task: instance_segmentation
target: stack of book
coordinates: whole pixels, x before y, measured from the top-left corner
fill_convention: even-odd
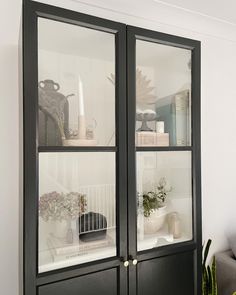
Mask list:
[[[190,90],[185,90],[174,94],[157,100],[156,105],[156,112],[158,116],[158,120],[165,122],[165,132],[169,132],[169,140],[171,146],[186,146],[190,145],[190,130],[191,126],[190,122],[191,118],[190,113]]]
[[[52,234],[48,237],[47,243],[54,262],[59,261],[61,261],[85,255],[96,249],[103,249],[106,247],[112,246],[113,242],[112,238],[108,235],[107,235],[106,239],[99,240],[87,242],[83,242],[79,240],[80,239],[76,240],[71,244],[69,244],[63,239],[56,237]]]
[[[169,146],[169,134],[167,133],[160,133],[149,131],[138,131],[140,132],[136,132],[136,146]]]

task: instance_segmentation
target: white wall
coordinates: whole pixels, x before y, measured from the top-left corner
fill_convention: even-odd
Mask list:
[[[235,114],[236,104],[235,72],[236,64],[236,26],[193,14],[150,1],[130,0],[122,0],[118,1],[112,0],[85,0],[90,6],[72,0],[68,1],[58,0],[52,2],[62,6],[66,4],[69,8],[131,24],[165,32],[197,39],[202,41],[202,169],[203,225],[204,238],[212,237],[214,241],[214,252],[228,247],[225,232],[236,224],[236,217],[235,210],[236,206],[234,170],[234,162],[236,162],[236,118]],[[18,295],[18,221],[19,199],[19,182],[18,178],[19,162],[19,113],[18,80],[17,74],[18,60],[17,48],[20,20],[21,0],[16,0],[0,1],[0,87],[1,91],[0,102],[0,132],[1,136],[0,171],[0,186],[1,190],[0,197],[1,202],[0,211],[0,278],[1,294],[8,295]]]
[[[19,175],[19,111],[18,84],[18,44],[20,17],[21,0],[11,0],[9,1],[0,1],[0,94],[0,132],[1,136],[0,145],[0,233],[0,293],[8,295],[18,295],[18,251],[19,213],[19,183],[18,179]]]

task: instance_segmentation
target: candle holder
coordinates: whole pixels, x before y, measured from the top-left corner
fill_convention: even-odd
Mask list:
[[[78,139],[86,139],[86,123],[85,116],[83,115],[79,115],[78,118]]]
[[[142,122],[141,127],[136,131],[148,131],[153,132],[153,130],[152,129],[148,127],[147,122],[154,121],[157,119],[157,113],[151,110],[145,110],[143,111],[137,111],[136,114],[136,120]]]

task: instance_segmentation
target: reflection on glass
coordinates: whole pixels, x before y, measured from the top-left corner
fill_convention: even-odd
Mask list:
[[[116,256],[116,219],[115,196],[115,153],[106,153],[98,152],[96,153],[41,153],[39,159],[39,272],[43,272],[113,256]],[[106,168],[103,167],[106,162]]]
[[[115,59],[115,41],[113,34],[50,20],[43,18],[38,18],[38,50],[39,102],[39,143],[41,146],[50,145],[54,146],[58,145],[73,146],[93,146],[98,145],[107,146],[111,146],[115,145]]]
[[[191,174],[191,152],[137,152],[137,194],[138,218],[137,222],[138,236],[138,251],[144,250],[174,243],[190,240],[192,239],[192,197]]]
[[[191,104],[191,50],[183,49],[151,42],[137,40],[136,43],[136,132],[136,145],[141,146],[187,146],[191,145],[191,114],[190,110]]]

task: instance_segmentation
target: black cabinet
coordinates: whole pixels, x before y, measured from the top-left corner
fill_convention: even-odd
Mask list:
[[[194,264],[194,256],[192,251],[189,252],[181,253],[167,256],[144,261],[140,262],[137,267],[138,277],[138,294],[170,294],[174,293],[179,294],[194,294],[194,276],[193,272]],[[177,269],[177,265],[179,265],[179,269]]]
[[[118,289],[117,270],[115,269],[110,269],[108,270],[102,271],[74,278],[66,280],[39,287],[38,295],[55,295],[53,294],[61,295],[68,294],[73,295],[82,294],[89,295],[98,294],[102,294],[107,295],[114,294],[114,295],[118,294],[119,287]]]
[[[23,78],[24,102],[24,295],[127,294],[194,294],[201,294],[201,199],[200,166],[200,42],[139,28],[31,1],[23,3]]]

